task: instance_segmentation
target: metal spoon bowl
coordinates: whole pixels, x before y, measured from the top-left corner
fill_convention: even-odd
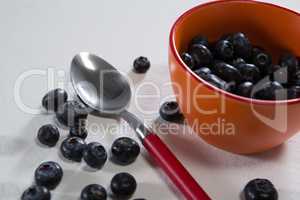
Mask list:
[[[71,81],[76,93],[83,102],[91,108],[105,115],[118,114],[125,110],[130,101],[131,95],[131,90],[128,82],[126,78],[120,73],[111,65],[101,58],[95,55],[88,53],[82,52],[74,57],[71,64]]]

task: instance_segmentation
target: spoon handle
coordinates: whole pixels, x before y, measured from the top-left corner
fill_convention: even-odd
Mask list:
[[[174,184],[182,193],[184,197],[188,200],[212,200],[190,174],[175,156],[156,134],[150,133],[142,140],[144,146],[147,150],[150,155],[163,170],[171,180]]]

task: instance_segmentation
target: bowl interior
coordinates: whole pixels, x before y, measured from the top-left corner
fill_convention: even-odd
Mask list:
[[[193,37],[200,34],[208,37],[209,41],[214,41],[224,34],[236,32],[243,32],[247,34],[253,45],[259,45],[269,52],[273,58],[273,62],[277,62],[279,55],[286,51],[290,51],[296,55],[300,55],[300,47],[299,43],[300,29],[300,16],[296,12],[270,4],[258,2],[250,1],[232,0],[234,1],[221,1],[204,4],[192,9],[180,17],[174,26],[173,39],[177,53],[177,57],[181,53],[186,50],[189,42]]]

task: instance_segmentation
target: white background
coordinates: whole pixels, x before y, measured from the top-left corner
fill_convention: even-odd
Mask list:
[[[116,172],[126,171],[132,173],[138,181],[138,188],[134,196],[151,200],[169,200],[177,198],[157,169],[148,160],[147,156],[143,155],[133,164],[127,167],[117,166],[108,161],[104,168],[96,173],[85,169],[85,165],[67,162],[61,159],[58,154],[59,145],[55,148],[50,149],[39,146],[35,141],[36,132],[40,126],[47,123],[53,123],[53,115],[40,114],[36,115],[24,112],[16,102],[14,95],[14,89],[16,82],[24,72],[34,69],[39,69],[46,73],[49,66],[54,74],[54,88],[62,85],[67,87],[68,81],[61,77],[63,73],[68,74],[70,61],[75,54],[81,51],[89,51],[102,56],[131,78],[133,82],[133,91],[142,83],[150,81],[159,86],[160,96],[155,98],[139,99],[139,104],[133,101],[130,109],[150,125],[157,118],[159,106],[163,99],[172,94],[171,88],[164,83],[169,82],[168,65],[168,36],[171,25],[182,12],[204,1],[167,0],[161,1],[152,1],[132,0],[128,1],[106,0],[87,0],[83,1],[69,0],[53,0],[49,1],[31,0],[0,0],[0,112],[0,199],[7,200],[19,198],[23,190],[32,183],[34,170],[42,161],[51,160],[57,161],[63,166],[65,175],[61,184],[53,193],[53,200],[71,200],[78,199],[81,189],[86,185],[92,183],[98,183],[108,187],[111,178]],[[248,180],[258,177],[270,178],[278,189],[282,200],[299,200],[300,170],[300,138],[296,136],[280,147],[262,154],[251,156],[243,156],[230,154],[210,146],[194,135],[164,135],[164,140],[187,168],[211,196],[214,200],[238,200],[241,190]],[[32,108],[40,110],[41,99],[48,89],[46,75],[35,75],[28,78],[22,82],[19,92],[22,102]],[[108,149],[115,138],[134,133],[130,130],[109,130],[105,129],[123,122],[90,116],[89,125],[97,125],[102,127],[101,131],[92,131],[87,141],[99,141]],[[134,58],[141,55],[149,56],[153,65],[150,70],[145,76],[132,73],[131,66]],[[300,11],[300,1],[277,1],[272,2]],[[156,92],[150,84],[142,88],[139,94],[152,94]],[[67,137],[67,130],[62,130],[62,138]],[[153,112],[146,114],[138,108],[138,104],[141,109]]]

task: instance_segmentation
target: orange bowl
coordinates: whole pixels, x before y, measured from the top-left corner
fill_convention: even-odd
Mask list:
[[[210,41],[217,40],[223,33],[243,32],[247,35],[253,44],[259,44],[272,54],[275,61],[281,53],[288,50],[296,55],[300,55],[299,34],[300,36],[300,15],[293,11],[272,4],[253,1],[234,0],[216,1],[198,6],[184,13],[175,23],[170,33],[169,64],[173,89],[180,107],[185,116],[188,123],[197,134],[210,144],[227,151],[242,154],[246,154],[265,151],[281,144],[294,135],[300,130],[300,99],[273,101],[259,100],[242,97],[216,88],[197,76],[193,71],[188,68],[180,58],[180,54],[187,49],[189,41],[195,36],[200,34],[208,37]]]

